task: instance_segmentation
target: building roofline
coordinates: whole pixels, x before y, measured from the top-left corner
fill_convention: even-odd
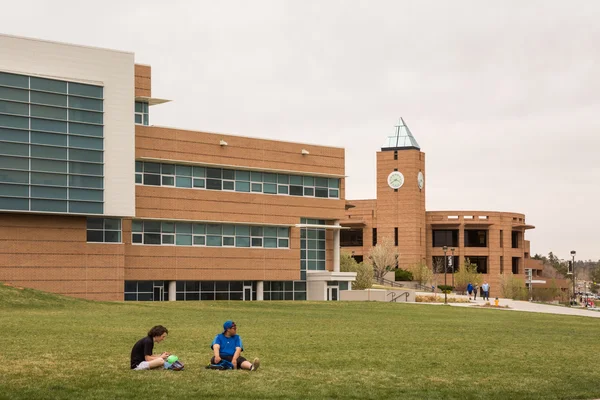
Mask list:
[[[68,42],[63,42],[59,41],[42,39],[38,38],[23,36],[14,35],[6,34],[1,34],[0,32],[0,37],[7,37],[16,39],[20,39],[40,42],[57,44],[77,47],[90,49],[97,50],[107,51],[133,55],[136,53],[129,51],[119,50],[102,47],[94,46],[84,45]]]
[[[270,141],[286,143],[302,145],[311,146],[322,148],[333,148],[343,150],[345,150],[345,147],[333,146],[311,143],[301,142],[297,142],[285,140],[279,140],[271,138],[249,136],[232,133],[213,132],[209,131],[201,130],[196,130],[171,126],[155,125],[148,126],[151,127],[169,129],[198,133],[204,133],[216,135],[220,135],[234,137],[240,137],[250,139],[254,139],[264,141]]]

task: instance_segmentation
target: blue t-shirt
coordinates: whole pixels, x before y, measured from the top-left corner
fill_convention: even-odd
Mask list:
[[[243,347],[241,338],[238,334],[231,337],[227,337],[222,333],[216,335],[211,345],[211,350],[216,343],[220,346],[219,353],[220,356],[233,356],[235,353],[237,347],[240,347],[243,352]]]

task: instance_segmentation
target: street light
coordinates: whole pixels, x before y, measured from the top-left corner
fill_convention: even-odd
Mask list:
[[[446,288],[447,284],[447,260],[446,255],[448,248],[447,246],[443,246],[444,258],[444,285]],[[445,290],[444,289],[445,299],[444,303],[447,304],[447,290]]]
[[[455,271],[454,258],[454,253],[455,249],[453,248],[451,248],[451,253],[452,255],[450,259],[450,265],[452,268],[452,286],[454,289],[454,275]]]
[[[577,251],[573,250],[569,253],[572,255],[572,269],[573,287],[573,296],[575,303],[576,301],[575,282],[576,281],[575,268],[575,258],[576,252]]]

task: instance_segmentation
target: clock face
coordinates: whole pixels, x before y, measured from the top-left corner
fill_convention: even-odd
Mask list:
[[[403,185],[404,181],[404,177],[402,173],[398,171],[392,171],[388,176],[387,181],[389,186],[393,189],[398,189]]]
[[[422,172],[420,170],[417,177],[418,185],[419,189],[423,189],[424,185],[424,176]]]

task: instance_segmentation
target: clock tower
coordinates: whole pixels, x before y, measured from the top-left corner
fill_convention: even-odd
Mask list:
[[[377,195],[376,206],[373,221],[373,228],[377,229],[377,239],[380,243],[387,237],[396,245],[399,255],[399,267],[405,269],[417,263],[426,261],[426,222],[425,199],[425,155],[404,121],[401,117],[394,134],[387,137],[386,141],[381,149],[377,154]]]

